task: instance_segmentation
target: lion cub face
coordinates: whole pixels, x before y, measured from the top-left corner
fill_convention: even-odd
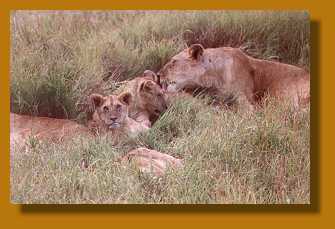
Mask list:
[[[158,84],[152,80],[144,80],[139,86],[138,91],[139,89],[138,93],[141,99],[143,104],[146,108],[151,114],[158,115],[163,112],[167,109],[167,104],[163,89],[161,88],[159,84]]]
[[[182,90],[186,87],[197,87],[201,76],[205,74],[206,70],[206,61],[203,55],[204,49],[200,44],[196,44],[174,56],[158,73],[162,80],[163,87],[169,92],[177,92]]]
[[[118,96],[110,95],[105,97],[99,94],[93,94],[89,97],[91,101],[94,106],[96,115],[93,115],[93,119],[100,119],[93,121],[97,121],[107,129],[115,129],[121,127],[125,122],[126,118],[128,118],[128,107],[132,97],[130,93],[124,93]]]

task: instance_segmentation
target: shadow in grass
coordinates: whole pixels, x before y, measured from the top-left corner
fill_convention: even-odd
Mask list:
[[[311,21],[311,99],[311,152],[311,204],[299,205],[294,204],[288,205],[213,205],[208,205],[204,204],[196,205],[192,204],[186,205],[169,204],[163,205],[137,205],[133,204],[125,205],[38,205],[21,205],[21,212],[25,214],[44,213],[56,213],[60,214],[65,213],[124,213],[167,213],[171,212],[188,213],[270,213],[318,213],[320,210],[320,149],[320,94],[320,21]]]

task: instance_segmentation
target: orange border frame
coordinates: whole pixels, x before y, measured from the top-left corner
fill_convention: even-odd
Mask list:
[[[156,222],[162,228],[174,226],[182,227],[189,226],[202,228],[211,226],[260,228],[269,226],[273,228],[296,227],[314,228],[319,227],[329,227],[335,216],[334,178],[335,166],[333,166],[335,156],[332,144],[332,132],[334,125],[333,117],[335,109],[332,105],[332,97],[335,91],[331,89],[335,83],[334,53],[335,49],[334,40],[335,31],[333,25],[335,17],[331,6],[326,4],[324,0],[314,1],[291,0],[271,1],[226,0],[222,1],[209,0],[196,3],[189,0],[185,1],[171,0],[167,3],[150,0],[137,1],[133,0],[126,0],[116,3],[100,0],[92,2],[60,0],[55,3],[40,0],[26,1],[13,0],[2,5],[0,12],[1,20],[0,19],[1,40],[0,44],[1,56],[0,98],[3,110],[0,121],[1,133],[1,159],[0,207],[2,221],[9,227],[58,228],[62,226],[89,228],[102,225],[126,227],[157,227]],[[32,206],[12,205],[9,201],[9,106],[9,67],[10,33],[9,22],[10,10],[18,9],[76,9],[80,10],[101,9],[276,9],[280,10],[297,9],[309,10],[311,19],[311,45],[312,109],[311,130],[312,190],[311,205],[289,205],[285,206],[271,205],[264,206],[250,205],[205,205],[189,205],[185,206],[171,205],[148,206],[138,205],[117,206],[113,205],[70,205],[36,205]]]

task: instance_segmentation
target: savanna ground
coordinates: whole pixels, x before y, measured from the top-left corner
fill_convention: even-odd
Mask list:
[[[223,109],[215,109],[208,104],[205,98],[182,98],[176,101],[161,117],[149,132],[134,139],[129,139],[117,146],[112,146],[106,139],[100,138],[90,141],[83,139],[75,139],[69,144],[53,144],[39,143],[32,138],[26,151],[15,149],[11,152],[11,200],[15,203],[310,203],[310,108],[296,112],[288,105],[269,99],[266,106],[251,114]],[[174,55],[192,43],[202,43],[205,48],[225,46],[240,47],[251,56],[264,59],[276,60],[309,69],[309,16],[306,12],[220,11],[170,11],[136,12],[132,11],[104,12],[43,12],[15,11],[11,16],[12,39],[11,62],[11,111],[16,113],[73,119],[84,124],[88,118],[84,108],[87,95],[93,92],[108,94],[116,90],[122,81],[131,79],[139,75],[146,69],[157,71]],[[183,159],[185,167],[176,171],[169,171],[165,176],[158,178],[138,172],[134,166],[123,167],[116,162],[118,157],[139,146],[155,149]],[[90,166],[86,169],[81,169],[83,160]]]

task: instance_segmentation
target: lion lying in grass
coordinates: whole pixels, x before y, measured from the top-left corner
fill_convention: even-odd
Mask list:
[[[310,74],[305,70],[295,66],[271,61],[255,59],[247,55],[237,48],[224,47],[220,48],[211,48],[205,49],[199,44],[195,44],[174,56],[157,74],[161,77],[167,91],[172,92],[195,88],[208,88],[213,94],[217,94],[222,100],[230,100],[234,97],[238,105],[252,109],[254,105],[262,99],[267,94],[290,102],[296,107],[303,106],[309,103],[310,95]]]
[[[10,142],[11,148],[15,143],[20,145],[26,142],[29,137],[35,137],[40,140],[45,140],[55,142],[63,141],[65,139],[71,138],[78,135],[90,135],[88,128],[73,121],[64,119],[60,119],[44,117],[36,117],[11,113],[10,116]]]
[[[97,94],[92,94],[90,98],[95,107],[95,110],[92,121],[88,127],[79,124],[71,120],[42,117],[35,117],[11,113],[10,117],[11,133],[11,147],[15,144],[22,144],[31,136],[35,137],[39,140],[45,140],[55,142],[69,140],[75,137],[80,136],[91,137],[97,135],[109,135],[113,141],[117,142],[124,136],[135,136],[141,132],[145,131],[149,128],[138,123],[129,117],[128,107],[133,96],[129,93],[123,93],[118,96],[113,95],[105,96]]]
[[[140,147],[129,152],[121,159],[121,163],[125,163],[127,164],[130,162],[134,164],[141,172],[146,173],[152,174],[156,176],[161,176],[165,174],[168,169],[173,169],[182,168],[183,164],[181,159],[174,158],[174,157],[164,153],[159,152],[155,150],[151,150],[146,148]]]

